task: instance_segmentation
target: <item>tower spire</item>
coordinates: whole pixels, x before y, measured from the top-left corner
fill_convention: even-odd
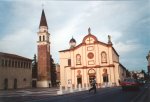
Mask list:
[[[45,26],[48,27],[47,22],[45,15],[44,8],[42,11],[41,19],[39,27],[41,26]]]

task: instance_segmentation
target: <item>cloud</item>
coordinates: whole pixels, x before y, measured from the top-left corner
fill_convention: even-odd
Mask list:
[[[22,29],[17,32],[13,32],[13,34],[12,35],[8,35],[4,37],[0,40],[0,51],[3,51],[4,52],[18,54],[23,56],[27,56],[31,58],[32,58],[33,55],[30,54],[35,53],[36,45],[33,38],[36,38],[32,35],[32,31],[31,31],[28,29]],[[32,45],[32,46],[29,45],[33,44]]]
[[[125,43],[121,42],[114,44],[115,48],[119,50],[117,50],[121,55],[131,53],[138,50],[140,47],[141,46],[137,44],[132,42],[133,41],[128,41]]]

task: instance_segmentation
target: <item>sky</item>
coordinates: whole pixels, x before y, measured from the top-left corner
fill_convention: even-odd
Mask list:
[[[55,63],[59,63],[59,51],[64,50],[69,48],[69,41],[72,37],[76,39],[77,45],[81,43],[83,39],[88,33],[88,28],[91,27],[91,33],[97,37],[99,41],[106,43],[108,42],[108,35],[110,35],[112,40],[113,46],[118,53],[120,57],[120,62],[129,70],[143,70],[147,71],[147,61],[146,57],[150,49],[150,1],[148,0],[94,0],[96,1],[90,0],[76,0],[73,1],[69,0],[65,1],[61,0],[52,0],[54,1],[48,0],[0,0],[0,52],[3,52],[15,54],[26,57],[32,59],[35,53],[37,55],[37,42],[38,38],[37,33],[39,30],[39,26],[42,10],[44,8],[47,21],[50,35],[51,47],[51,54],[55,62]]]

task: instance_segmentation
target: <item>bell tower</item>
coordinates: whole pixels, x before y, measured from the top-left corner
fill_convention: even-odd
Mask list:
[[[38,35],[37,47],[38,63],[38,76],[37,87],[49,87],[49,83],[51,82],[50,73],[50,40],[49,42],[50,33],[48,31],[48,27],[45,15],[44,9],[43,8],[39,27],[39,32],[37,33]]]

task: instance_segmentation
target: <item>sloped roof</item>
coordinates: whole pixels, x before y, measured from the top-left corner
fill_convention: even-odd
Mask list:
[[[12,54],[0,52],[0,57],[5,57],[12,58],[21,59],[28,60],[32,61],[33,60],[25,57],[24,57],[14,54]]]
[[[40,23],[39,28],[40,26],[44,26],[48,27],[46,18],[45,14],[44,9],[42,11]]]

